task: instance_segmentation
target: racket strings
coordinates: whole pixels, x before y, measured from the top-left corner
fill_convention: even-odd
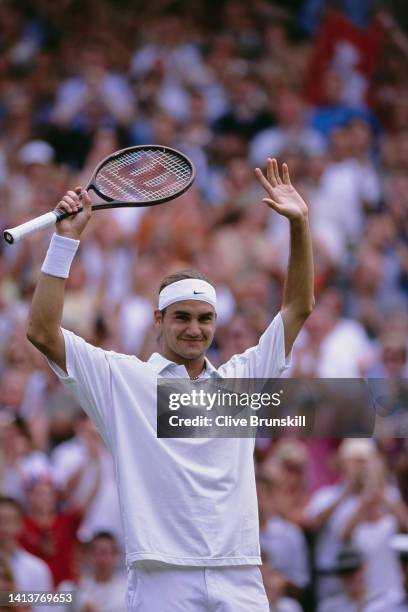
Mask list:
[[[130,198],[134,192],[134,186],[131,180],[123,178],[123,177],[116,175],[114,180],[111,179],[106,172],[103,174],[98,174],[97,180],[98,182],[98,186],[103,193],[110,197],[118,199],[118,197],[122,198],[126,200]],[[125,184],[123,186],[118,183],[118,182],[118,180]]]
[[[100,190],[113,199],[123,199],[127,201],[156,199],[168,197],[184,188],[191,179],[192,171],[190,165],[176,155],[170,152],[165,152],[156,149],[151,151],[145,150],[126,153],[111,161],[101,168],[97,176],[97,185]]]

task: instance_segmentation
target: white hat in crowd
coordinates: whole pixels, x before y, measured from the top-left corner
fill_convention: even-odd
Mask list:
[[[54,158],[55,152],[51,145],[42,140],[34,140],[25,144],[20,150],[18,156],[20,162],[25,165],[34,164],[49,164]]]
[[[369,438],[346,438],[341,442],[339,449],[339,453],[341,457],[348,458],[366,458],[371,457],[376,454],[377,450],[376,444],[373,439]]]

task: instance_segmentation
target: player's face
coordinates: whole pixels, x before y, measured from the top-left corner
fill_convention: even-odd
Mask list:
[[[159,310],[155,312],[156,323],[162,334],[164,353],[169,359],[177,362],[179,357],[184,360],[194,360],[203,356],[211,344],[215,332],[216,314],[213,306],[205,302],[190,300],[178,302],[167,307],[163,316]]]

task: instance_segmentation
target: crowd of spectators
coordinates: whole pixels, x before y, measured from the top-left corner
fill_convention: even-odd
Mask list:
[[[66,190],[86,183],[96,163],[117,148],[153,142],[181,149],[193,160],[198,174],[193,188],[176,202],[158,207],[97,212],[87,228],[67,284],[63,324],[93,344],[146,359],[157,348],[152,316],[161,277],[186,267],[197,268],[216,285],[219,299],[218,328],[209,359],[217,366],[255,343],[280,305],[289,249],[288,223],[261,203],[262,194],[252,171],[270,156],[289,163],[292,181],[309,205],[314,247],[316,306],[295,344],[289,377],[405,379],[408,371],[408,40],[404,32],[407,14],[398,2],[303,0],[284,3],[265,0],[186,1],[22,0],[17,3],[5,0],[0,7],[0,223],[2,230],[53,209]],[[51,233],[41,232],[12,247],[1,243],[0,279],[0,588],[27,589],[76,588],[79,612],[125,611],[122,537],[112,461],[97,432],[24,335],[28,308]],[[377,440],[281,440],[259,444],[256,455],[264,579],[272,611],[407,610],[408,572],[391,543],[397,534],[408,530],[408,443],[384,432]]]

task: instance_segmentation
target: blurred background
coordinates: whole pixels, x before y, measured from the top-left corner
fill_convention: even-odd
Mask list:
[[[196,267],[218,286],[219,326],[209,359],[217,366],[255,343],[280,305],[289,247],[287,222],[263,205],[253,170],[271,156],[289,164],[292,181],[309,204],[314,246],[316,307],[296,343],[289,377],[408,378],[408,9],[405,2],[364,0],[216,1],[35,0],[3,1],[0,5],[0,219],[1,230],[53,209],[66,190],[86,183],[96,163],[117,148],[152,142],[179,148],[193,160],[197,170],[196,186],[176,202],[161,207],[98,212],[89,224],[67,284],[64,325],[98,346],[148,358],[157,347],[151,319],[162,275],[187,267]],[[122,539],[112,460],[91,423],[51,372],[42,356],[24,339],[28,307],[51,234],[42,232],[12,247],[0,242],[0,589],[74,588],[79,595],[73,609],[82,612],[125,611]],[[271,611],[407,610],[408,575],[404,540],[394,535],[408,530],[408,444],[383,432],[377,440],[260,440],[256,454],[264,578]]]

